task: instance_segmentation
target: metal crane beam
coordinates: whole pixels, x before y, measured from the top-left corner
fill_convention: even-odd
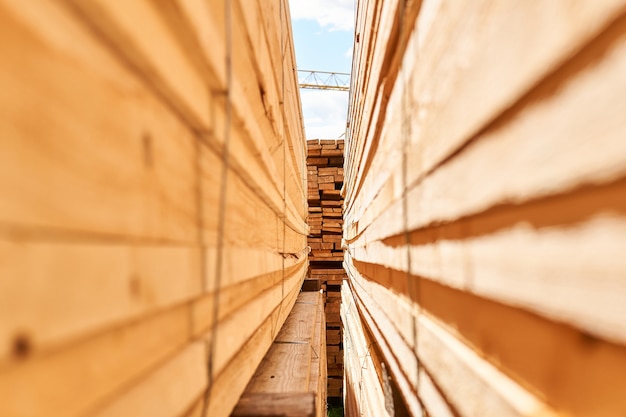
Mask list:
[[[308,89],[330,90],[341,91],[349,91],[350,85],[350,74],[347,73],[319,71],[303,70],[298,70],[299,88]]]

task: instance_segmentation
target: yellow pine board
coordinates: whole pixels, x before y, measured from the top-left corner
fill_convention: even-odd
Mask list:
[[[196,219],[193,165],[194,154],[193,139],[187,130],[113,57],[62,9],[45,0],[27,3],[2,4],[0,11],[7,62],[0,71],[0,82],[3,92],[0,102],[4,122],[0,126],[0,141],[3,151],[0,157],[0,192],[4,197],[0,203],[0,217],[4,228],[23,232],[94,234],[191,242],[196,240],[194,229]]]
[[[170,87],[180,79],[194,79],[195,86],[184,89],[199,94],[208,94],[207,98],[199,97],[185,99],[188,105],[201,105],[202,115],[210,118],[199,125],[193,120],[186,120],[190,128],[200,133],[214,147],[219,149],[225,140],[222,126],[214,117],[223,117],[222,111],[214,108],[225,105],[224,98],[209,100],[210,96],[221,95],[219,91],[210,91],[210,85],[214,80],[198,79],[192,58],[182,51],[181,44],[171,33],[170,29],[159,14],[159,9],[144,0],[133,0],[129,5],[95,1],[89,2],[73,2],[82,17],[97,28],[97,33],[101,34],[114,44],[115,51],[128,60],[128,55],[141,62],[133,66],[138,75],[148,79],[148,84],[168,104],[174,103],[182,87]],[[259,147],[259,139],[276,136],[267,130],[262,130],[260,125],[266,118],[262,116],[250,117],[263,108],[258,96],[255,102],[252,86],[255,76],[245,73],[235,73],[232,95],[234,112],[231,146],[233,165],[237,172],[258,190],[262,190],[268,201],[272,201],[276,211],[280,210],[282,188],[280,182],[267,158],[268,148]],[[249,67],[244,48],[238,48],[232,53],[233,67],[242,71]],[[154,39],[160,39],[165,45],[165,52],[152,48]],[[236,23],[232,26],[234,42],[240,38],[241,28]],[[147,32],[133,23],[138,20],[146,21]],[[219,19],[221,14],[215,9],[208,18]],[[215,130],[209,135],[204,134],[215,122]],[[268,177],[274,185],[269,186],[262,181]],[[292,227],[297,227],[296,219],[291,219]],[[176,109],[185,116],[189,113],[185,110]],[[176,89],[176,94],[169,93],[170,89]],[[205,101],[211,101],[206,105],[201,103]]]
[[[548,318],[568,323],[600,337],[620,342],[626,341],[626,330],[621,319],[624,315],[623,284],[624,258],[619,255],[625,251],[623,235],[626,223],[624,217],[604,212],[578,224],[536,230],[521,223],[509,228],[460,240],[443,239],[411,247],[411,273],[438,281],[445,285],[469,291],[476,294],[533,311]],[[399,270],[406,270],[406,247],[402,245],[395,249],[373,241],[366,249],[355,248],[353,252],[354,259],[379,264]]]
[[[252,189],[238,176],[229,169],[225,183],[226,191],[224,234],[224,246],[247,247],[257,250],[283,251],[283,232],[288,243],[285,247],[285,252],[299,252],[305,247],[304,241],[306,237],[293,230],[289,225],[284,228],[282,218],[282,210],[279,215]],[[214,246],[217,242],[217,238],[220,204],[220,190],[222,178],[221,162],[217,155],[210,150],[203,147],[201,155],[202,179],[202,202],[204,241],[207,246]],[[303,220],[299,219],[300,224],[304,225]]]
[[[71,345],[44,355],[35,355],[2,367],[0,374],[0,389],[2,400],[0,404],[0,414],[4,416],[57,416],[61,417],[82,416],[94,407],[120,395],[119,390],[146,373],[183,347],[190,335],[188,307],[178,307],[147,318],[77,342]]]
[[[542,398],[550,398],[550,403],[560,411],[574,415],[607,415],[619,413],[626,405],[619,388],[626,363],[623,346],[597,338],[585,331],[532,314],[515,304],[504,304],[412,275],[414,298],[420,302],[420,311],[439,319],[448,331],[494,365]],[[359,272],[350,274],[355,286],[375,298],[375,307],[385,313],[375,319],[383,330],[394,327],[396,331],[384,336],[390,340],[403,362],[409,376],[414,375],[415,369],[410,367],[412,359],[408,351],[403,353],[403,343],[408,347],[415,345],[413,329],[415,325],[411,306],[407,301],[407,273],[378,265],[355,262]],[[570,291],[548,291],[555,298],[570,298]],[[451,263],[450,258],[443,258],[446,265]],[[557,386],[553,385],[555,380],[563,381]]]
[[[500,416],[504,415],[537,416],[558,416],[555,412],[487,362],[425,315],[419,315],[419,341],[418,352],[424,366],[445,394],[448,401],[454,405],[458,413],[463,416]]]
[[[464,29],[452,30],[443,27],[438,30],[433,26],[433,37],[449,35],[453,39],[444,47],[447,53],[458,53],[458,59],[463,59],[465,65],[459,65],[447,74],[445,70],[427,74],[417,72],[413,96],[418,101],[424,97],[422,91],[424,81],[441,85],[444,79],[455,84],[455,89],[430,94],[433,105],[426,120],[421,121],[423,138],[446,138],[442,140],[423,140],[420,146],[417,136],[412,142],[418,146],[412,150],[412,155],[420,155],[421,161],[414,165],[410,161],[409,179],[416,179],[435,166],[510,105],[516,101],[585,45],[591,41],[613,20],[622,13],[625,4],[624,0],[612,0],[600,2],[581,2],[575,9],[565,0],[548,3],[535,3],[527,2],[517,8],[507,3],[498,3],[495,8],[488,0],[482,4],[474,3],[463,15]],[[413,59],[414,69],[427,70],[418,60]],[[491,88],[497,85],[506,85],[506,88]],[[479,47],[488,41],[490,47]],[[534,30],[527,31],[531,24]],[[470,116],[467,112],[468,108],[472,111]]]
[[[283,171],[282,130],[283,116],[279,114],[278,101],[272,105],[271,95],[280,93],[282,85],[271,83],[266,85],[264,76],[268,65],[280,65],[281,61],[259,61],[264,55],[259,56],[250,43],[257,39],[264,39],[263,34],[251,32],[256,26],[248,27],[244,24],[232,25],[233,90],[231,96],[233,111],[233,119],[235,127],[231,132],[231,157],[234,167],[251,186],[259,192],[277,212],[282,211],[283,176],[294,182],[297,190],[291,191],[290,196],[297,196],[295,200],[300,204],[302,192],[298,179],[302,176],[291,164],[287,163],[285,175]],[[233,3],[231,12],[234,22],[250,23],[251,17],[244,18],[255,10],[255,5],[247,5],[243,8]],[[291,198],[287,198],[287,206],[290,213],[301,213],[293,205]],[[290,109],[300,116],[300,105],[297,101]],[[302,125],[299,117],[288,122]],[[293,227],[297,227],[297,221],[289,217]],[[299,137],[298,145],[303,148],[303,138]],[[218,17],[221,9],[217,8],[214,14]],[[223,135],[222,131],[216,130],[216,134]],[[262,182],[265,178],[269,179],[269,183]],[[294,79],[293,88],[297,86]],[[209,49],[206,54],[213,53]]]
[[[228,285],[223,285],[220,290],[219,299],[220,304],[218,314],[219,320],[223,319],[240,308],[251,302],[260,294],[276,285],[282,285],[283,279],[287,279],[295,274],[301,274],[305,259],[303,259],[296,264],[286,264],[284,273],[282,269],[277,269],[263,274],[259,274],[247,280]],[[196,336],[206,333],[213,324],[215,293],[211,291],[200,298],[194,301],[192,313],[193,317],[193,334]],[[241,258],[238,259],[241,264]]]
[[[382,148],[391,147],[401,151],[403,141],[398,141],[398,136],[404,136],[403,119],[407,123],[411,146],[406,152],[408,159],[407,183],[411,184],[421,179],[449,155],[501,114],[504,109],[513,104],[543,81],[545,77],[558,68],[581,48],[595,41],[594,37],[618,14],[623,2],[585,2],[570,15],[568,1],[537,5],[526,3],[520,9],[504,3],[486,13],[489,3],[475,2],[468,6],[460,3],[450,8],[430,7],[437,2],[425,2],[424,10],[430,8],[435,16],[432,24],[422,24],[426,33],[416,30],[407,54],[402,78],[411,84],[405,87],[399,82],[391,98],[385,126],[388,132],[381,137]],[[363,185],[364,192],[359,202],[350,196],[349,203],[357,211],[365,210],[373,197],[377,195],[380,184]],[[380,153],[376,157],[379,163],[373,162],[372,172],[396,172],[395,184],[402,184],[402,173],[387,163],[394,160]],[[444,57],[456,57],[465,61],[464,65],[450,67]],[[402,187],[396,187],[387,204],[402,195]],[[612,87],[604,74],[595,84]],[[508,88],[497,89],[491,88],[497,78]],[[533,24],[532,41],[526,36],[527,28]],[[502,27],[507,27],[505,36],[493,35]],[[481,48],[488,39],[493,39],[490,48]],[[420,117],[410,117],[420,108]],[[370,179],[377,180],[378,175],[369,175]],[[520,68],[518,62],[529,62]],[[526,126],[542,126],[525,122]],[[516,49],[514,56],[507,54]],[[486,24],[477,23],[482,18]],[[370,140],[363,137],[357,140]]]
[[[204,397],[204,394],[200,396],[190,408],[190,409],[181,415],[180,417],[203,417],[205,395]]]
[[[553,416],[557,415],[553,410],[501,371],[481,357],[469,347],[442,328],[425,314],[419,314],[417,318],[418,346],[417,353],[420,363],[419,369],[425,369],[441,389],[443,394],[454,406],[458,414],[464,416],[482,415],[487,416],[509,415],[514,416]],[[360,309],[362,316],[369,321],[368,327],[376,326],[377,344],[384,342],[389,348],[383,352],[395,378],[410,378],[412,387],[416,382],[415,352],[398,337],[397,330],[386,314],[388,310],[382,309],[367,291],[358,284],[351,288],[355,289],[358,303],[367,309]],[[376,296],[378,300],[392,297],[384,287],[377,286]],[[351,276],[360,280],[356,272],[352,271]],[[398,363],[403,373],[398,374]],[[391,361],[399,361],[394,365]],[[393,360],[388,354],[393,354]]]
[[[168,0],[158,0],[159,7],[166,13],[170,12],[164,7],[175,7],[180,17],[184,19],[184,29],[192,32],[195,39],[194,43],[200,46],[198,50],[187,50],[186,53],[201,56],[206,66],[211,69],[217,89],[225,89],[227,76],[225,61],[226,51],[226,42],[222,41],[226,32],[225,5],[224,0],[176,0],[167,4]],[[175,30],[181,30],[180,26]]]
[[[307,392],[309,386],[309,382],[312,350],[309,344],[278,343],[274,342],[253,376],[244,393],[242,398],[257,393],[292,393]]]
[[[363,178],[368,171],[372,146],[379,141],[379,122],[378,118],[384,115],[392,82],[396,81],[397,69],[389,69],[391,59],[394,55],[394,51],[399,47],[397,39],[400,30],[407,31],[413,24],[411,20],[413,13],[403,12],[398,12],[401,6],[399,0],[380,2],[375,22],[375,26],[371,26],[366,29],[372,31],[372,42],[362,45],[368,53],[365,70],[360,83],[364,89],[363,99],[357,104],[362,106],[360,114],[352,116],[350,120],[352,137],[361,138],[351,149],[352,160],[350,166],[349,175],[354,187],[347,189],[347,200],[350,204],[353,199],[353,194],[358,192]],[[419,7],[420,2],[408,3],[410,10]],[[398,17],[403,21],[399,23]]]
[[[282,417],[315,417],[320,412],[316,408],[315,398],[313,393],[301,392],[303,393],[276,393],[268,394],[262,393],[256,394],[252,394],[241,399],[236,408],[233,410],[232,417],[271,417],[279,415]]]
[[[210,388],[209,399],[207,409],[207,415],[218,417],[228,416],[236,405],[248,382],[270,346],[276,333],[286,318],[294,303],[299,292],[301,281],[286,288],[285,295],[282,303],[274,308],[270,313],[257,327],[253,334],[245,342],[225,367],[221,371],[214,380]]]
[[[217,337],[216,350],[213,353],[215,375],[219,375],[237,353],[258,328],[258,327],[266,318],[271,316],[271,312],[277,307],[281,309],[287,308],[285,298],[296,288],[300,288],[306,271],[306,265],[302,265],[300,269],[261,293],[248,303],[221,320],[217,329],[217,336],[210,330],[204,337]],[[272,334],[273,339],[279,331],[282,322],[275,324]]]
[[[443,396],[430,377],[422,368],[419,373],[420,398],[429,416],[440,417],[454,417],[455,415]]]
[[[360,408],[364,414],[369,415],[390,416],[385,407],[385,396],[381,381],[377,373],[372,356],[377,354],[371,347],[372,341],[366,332],[359,315],[352,292],[349,285],[343,285],[341,290],[342,302],[341,317],[344,324],[344,351],[348,352],[344,368],[346,390],[353,393]],[[347,407],[346,413],[350,415],[359,411]]]
[[[194,248],[162,246],[137,246],[64,242],[0,242],[0,360],[4,361],[12,354],[16,338],[26,338],[31,351],[35,353],[64,345],[77,338],[154,311],[196,297],[201,291],[200,251]]]
[[[435,171],[407,192],[410,210],[408,226],[412,229],[477,213],[496,205],[539,198],[568,191],[584,185],[610,182],[625,174],[624,143],[621,138],[624,122],[617,108],[626,86],[621,77],[626,44],[615,30],[589,46],[587,50],[530,95],[514,114],[496,126],[485,131],[459,155]],[[387,235],[396,233],[399,229],[397,220],[402,217],[380,212],[393,201],[389,210],[400,210],[399,193],[380,192],[374,204],[370,204],[359,219],[359,230],[365,230],[380,213],[380,223],[384,224]],[[393,172],[385,189],[391,188],[391,183],[401,182],[402,170],[381,167],[375,171]],[[554,86],[560,86],[557,93],[547,94]],[[590,107],[583,104],[594,101],[594,106]]]
[[[314,334],[316,330],[316,323],[314,319],[319,306],[320,296],[319,292],[301,292],[286,321],[275,340],[277,342],[297,342],[312,343]]]
[[[232,139],[230,151],[229,168],[227,186],[227,196],[231,199],[236,199],[229,190],[235,187],[247,187],[246,195],[256,195],[248,198],[259,199],[274,212],[273,216],[286,216],[285,221],[288,227],[300,233],[305,234],[305,224],[302,216],[294,207],[292,201],[288,198],[285,205],[282,198],[283,187],[278,185],[280,181],[269,181],[259,157],[252,154],[250,148],[245,142],[250,140],[250,138],[245,139],[246,133],[235,126],[231,131]],[[212,150],[202,145],[201,149],[203,189],[204,193],[209,193],[212,202],[219,198],[219,189],[222,180],[221,173],[222,158]],[[212,210],[214,214],[219,206],[207,201],[203,205],[208,210]],[[207,221],[217,221],[215,217],[207,217]],[[299,177],[300,173],[287,173]]]
[[[415,355],[408,351],[401,338],[393,332],[382,333],[385,327],[379,328],[374,321],[374,319],[361,303],[358,304],[362,323],[366,325],[368,330],[376,341],[378,349],[381,351],[388,369],[399,389],[400,394],[405,403],[407,410],[413,415],[422,415],[422,407],[415,392],[415,384],[406,378],[416,374],[415,361]],[[350,284],[356,301],[357,285],[360,285],[358,274],[350,273],[354,280],[354,284]],[[386,328],[390,330],[394,327],[390,322],[385,321]],[[401,357],[402,361],[400,362],[396,357]],[[401,348],[400,352],[394,351]]]
[[[193,405],[194,401],[207,386],[206,359],[206,348],[204,342],[193,342],[147,377],[122,392],[119,397],[91,414],[100,417],[152,416],[157,417],[170,417],[179,416]]]
[[[183,49],[167,26],[167,22],[159,15],[159,10],[154,3],[147,0],[131,0],[123,2],[110,2],[103,0],[91,0],[85,1],[63,0],[69,7],[76,11],[76,17],[84,21],[100,37],[106,39],[121,59],[129,63],[154,91],[159,93],[168,104],[172,105],[196,131],[206,131],[211,128],[210,109],[214,105],[210,85]],[[158,42],[158,49],[153,42]]]
[[[296,302],[282,326],[271,347],[256,371],[248,385],[242,399],[256,393],[295,393],[308,391],[311,381],[312,369],[316,362],[319,371],[318,353],[324,347],[319,338],[320,332],[317,326],[322,323],[317,320],[320,310],[322,300],[320,292],[301,292],[298,296]],[[315,372],[314,377],[317,382],[319,378],[319,372]],[[317,392],[317,383],[315,388],[313,392]],[[318,338],[314,338],[317,332]]]

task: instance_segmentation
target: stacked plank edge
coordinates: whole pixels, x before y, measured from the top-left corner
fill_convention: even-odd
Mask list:
[[[346,143],[344,237],[346,246],[345,265],[349,278],[342,291],[346,382],[345,407],[346,416],[617,416],[626,415],[626,246],[626,118],[623,112],[626,101],[626,4],[623,0],[526,2],[477,0],[465,2],[364,0],[358,2],[349,121]]]
[[[0,1],[0,36],[4,63],[0,69],[0,411],[1,416],[135,416],[168,417],[229,415],[294,305],[307,270],[306,156],[287,1],[34,0],[25,2]]]
[[[254,374],[231,417],[276,417],[326,417],[326,347],[324,302],[321,291],[300,292],[294,306],[268,352]]]
[[[341,193],[343,182],[344,140],[307,140],[307,163],[308,177],[307,196],[309,208],[308,217],[309,231],[308,244],[310,248],[310,268],[305,283],[305,288],[323,290],[325,302],[328,369],[328,393],[329,401],[341,404],[343,395],[343,356],[341,322],[340,316],[341,286],[346,274],[342,264],[343,258],[342,239],[343,223],[342,212],[343,200]]]

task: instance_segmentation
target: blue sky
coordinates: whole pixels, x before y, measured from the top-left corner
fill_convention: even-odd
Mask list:
[[[353,37],[352,32],[340,31],[331,31],[327,28],[323,28],[316,21],[299,19],[293,22],[294,40],[296,47],[298,69],[343,72],[350,72],[351,66],[351,53],[353,45]]]
[[[353,46],[354,0],[290,0],[290,5],[297,63],[299,69],[325,71],[350,72]],[[345,130],[348,100],[348,92],[312,90],[301,90],[302,105],[307,139],[333,139],[342,135]]]

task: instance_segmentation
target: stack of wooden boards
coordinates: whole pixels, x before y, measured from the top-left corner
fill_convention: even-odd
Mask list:
[[[184,1],[33,0],[29,1],[0,1],[0,39],[4,61],[0,69],[0,383],[0,416],[137,416],[168,417],[229,415],[293,306],[307,270],[306,239],[305,147],[287,1],[220,0]]]
[[[265,357],[259,366],[232,414],[233,417],[276,417],[326,417],[326,344],[323,295],[321,291],[300,293],[292,310]]]
[[[625,0],[525,2],[482,0],[464,2],[371,0],[359,2],[352,74],[353,84],[346,145],[345,260],[350,285],[344,289],[344,348],[346,352],[346,416],[381,416],[397,414],[440,416],[626,416],[626,256],[626,116],[626,4]]]
[[[343,182],[343,151],[344,145],[343,140],[307,140],[308,198],[309,207],[308,222],[310,228],[308,241],[311,248],[310,261],[343,261],[343,251],[341,247],[341,238],[343,230],[342,207],[343,199],[340,193]]]
[[[316,289],[320,288],[324,291],[327,328],[328,384],[328,395],[331,402],[339,402],[343,395],[343,355],[340,314],[341,286],[346,274],[342,266],[343,254],[341,243],[343,227],[342,213],[343,199],[340,194],[343,183],[343,152],[344,144],[343,140],[307,140],[308,198],[309,209],[308,220],[310,227],[308,242],[311,252],[309,257],[310,268],[306,283],[309,288]]]

